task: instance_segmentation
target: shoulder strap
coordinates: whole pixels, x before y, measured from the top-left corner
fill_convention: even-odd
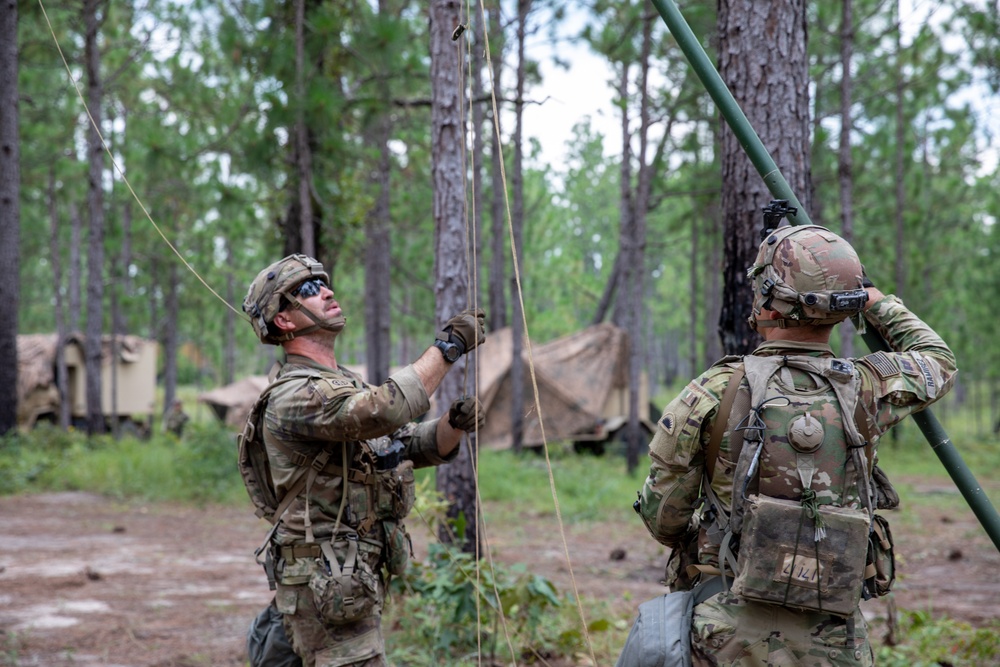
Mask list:
[[[873,473],[874,467],[874,448],[866,412],[865,411],[861,401],[857,400],[855,405],[854,418],[860,434],[865,439],[865,454],[867,459],[869,475]]]
[[[709,442],[706,451],[705,471],[708,482],[712,481],[722,438],[729,420],[730,413],[740,384],[745,374],[744,366],[741,364],[734,372],[730,378],[718,409]]]

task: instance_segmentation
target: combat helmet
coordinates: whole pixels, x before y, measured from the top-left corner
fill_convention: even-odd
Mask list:
[[[342,315],[331,318],[320,318],[308,308],[303,308],[298,296],[292,293],[304,282],[311,279],[320,279],[329,287],[330,283],[329,276],[319,261],[302,254],[292,254],[272,264],[259,273],[250,285],[242,306],[243,310],[250,318],[250,323],[261,342],[276,345],[300,335],[320,329],[337,332],[344,328],[345,320]],[[293,332],[282,333],[270,326],[274,318],[285,307],[300,308],[316,325]]]
[[[863,268],[855,251],[846,240],[825,228],[814,225],[794,226],[788,225],[768,232],[760,245],[756,260],[747,272],[753,291],[753,310],[748,320],[751,328],[776,326],[782,328],[802,326],[832,325],[861,312],[867,302],[867,294],[862,288]],[[784,317],[772,320],[757,320],[763,308],[778,312]]]

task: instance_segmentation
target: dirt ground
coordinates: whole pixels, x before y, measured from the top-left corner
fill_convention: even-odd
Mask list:
[[[252,617],[271,599],[265,580],[251,555],[266,530],[246,508],[214,507],[203,509],[167,504],[128,504],[86,493],[61,493],[0,498],[0,665],[39,666],[167,667],[240,666],[245,664],[244,634]],[[896,599],[899,609],[925,609],[981,626],[1000,616],[1000,556],[969,510],[921,509],[918,521],[892,519],[899,557]],[[664,591],[658,584],[667,553],[648,537],[638,521],[626,526],[594,524],[566,527],[572,575],[582,596],[607,599],[627,618],[641,602]],[[550,578],[564,592],[572,589],[563,543],[553,516],[525,516],[516,526],[487,524],[490,545],[499,562],[527,562],[532,570]],[[410,522],[418,558],[426,553],[427,531]],[[884,614],[884,602],[865,603],[869,616]],[[937,493],[954,493],[945,481],[930,490]]]

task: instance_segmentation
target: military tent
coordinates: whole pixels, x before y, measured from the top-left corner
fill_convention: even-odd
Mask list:
[[[268,379],[266,375],[254,375],[201,394],[198,400],[211,408],[216,417],[229,426],[241,429],[255,400],[268,385]]]
[[[522,350],[524,369],[524,446],[541,446],[543,426],[546,441],[602,441],[614,436],[628,419],[628,339],[625,331],[609,323],[602,323],[534,347],[531,356],[538,388],[541,420],[536,407],[527,350]],[[495,448],[511,447],[511,382],[512,344],[511,329],[505,328],[489,334],[485,344],[479,348],[479,396],[486,412],[486,425],[480,432],[480,444]],[[647,420],[648,398],[645,374],[640,380],[640,416],[646,429],[652,433],[652,424]]]

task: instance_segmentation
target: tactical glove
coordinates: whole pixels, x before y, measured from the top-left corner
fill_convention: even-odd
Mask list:
[[[462,354],[469,352],[485,341],[485,312],[481,309],[467,309],[447,321],[443,329],[444,337],[442,339],[458,345]]]
[[[483,428],[485,424],[485,413],[480,402],[474,397],[462,397],[454,401],[451,405],[448,417],[448,422],[451,427],[455,429],[467,432],[472,432]]]

